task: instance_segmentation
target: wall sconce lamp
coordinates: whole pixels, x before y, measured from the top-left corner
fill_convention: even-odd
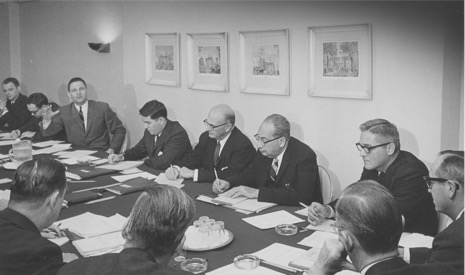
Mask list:
[[[93,50],[99,53],[109,53],[110,51],[110,43],[88,43],[88,46]]]

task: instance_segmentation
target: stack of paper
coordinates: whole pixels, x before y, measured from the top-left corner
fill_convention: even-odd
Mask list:
[[[314,263],[317,259],[320,252],[320,248],[312,248],[307,251],[306,251],[294,258],[289,261],[289,266],[304,270],[310,268]]]
[[[284,210],[274,212],[270,213],[247,218],[243,218],[244,221],[252,225],[261,229],[267,229],[272,228],[280,224],[292,224],[302,222],[305,220],[300,219]]]
[[[338,239],[338,235],[334,233],[325,232],[321,231],[315,231],[315,232],[298,243],[298,244],[310,247],[318,248],[322,248],[324,244],[324,241],[328,239]]]
[[[63,228],[68,228],[68,230],[83,238],[87,238],[119,231],[121,231],[126,221],[126,218],[118,214],[110,217],[106,217],[88,212],[74,217],[73,217],[54,223],[57,224],[61,224],[60,227]]]
[[[179,188],[181,188],[185,185],[181,183],[185,180],[182,178],[181,178],[174,180],[170,180],[166,178],[165,173],[160,173],[157,177],[155,181],[160,184],[165,185],[170,185]]]
[[[100,255],[108,253],[117,252],[121,251],[124,247],[125,241],[122,236],[121,231],[95,237],[73,241],[73,244],[79,252],[83,257],[87,257]]]
[[[18,142],[18,140],[0,140],[0,146],[3,146],[10,145],[14,144]]]

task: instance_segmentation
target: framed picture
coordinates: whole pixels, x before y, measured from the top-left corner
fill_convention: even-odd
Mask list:
[[[289,95],[289,78],[290,74],[289,55],[289,44],[288,29],[281,30],[259,31],[248,31],[240,32],[240,91],[246,93],[270,94],[277,95]]]
[[[227,92],[229,84],[228,73],[228,33],[221,33],[187,34],[188,64],[188,88],[190,89],[216,91]]]
[[[145,35],[146,63],[146,82],[150,84],[173,86],[180,86],[180,60],[179,37],[179,33],[149,33]]]
[[[372,99],[372,49],[371,28],[371,24],[361,24],[357,25],[340,26],[322,27],[308,27],[309,51],[309,82],[308,91],[310,96],[327,97],[368,99]]]

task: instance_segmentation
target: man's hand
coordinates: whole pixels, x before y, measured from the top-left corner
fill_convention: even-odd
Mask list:
[[[42,230],[41,233],[42,237],[49,239],[59,238],[62,237],[66,237],[66,235],[59,227],[55,225],[51,225],[46,229]]]
[[[186,167],[182,167],[180,170],[180,176],[183,178],[190,179],[194,177],[194,170],[192,170]]]
[[[108,156],[108,160],[109,164],[115,164],[123,160],[125,156],[116,154],[111,154]]]
[[[50,105],[46,105],[48,106],[43,106],[43,111],[44,109],[42,120],[44,124],[50,122],[53,116],[54,116],[59,113],[59,110],[58,110],[54,112],[51,107]]]
[[[230,185],[230,183],[224,180],[218,179],[216,179],[213,183],[212,187],[212,191],[217,194],[222,193],[228,189],[229,189]]]
[[[21,136],[21,132],[18,130],[13,130],[10,134],[13,139],[16,139],[20,137]]]
[[[257,189],[245,186],[239,186],[234,188],[222,194],[227,197],[236,198],[242,196],[244,196],[248,198],[258,198],[259,190]]]
[[[180,173],[178,169],[174,166],[167,168],[165,172],[165,175],[168,180],[176,180],[180,175]]]
[[[334,274],[342,270],[346,269],[354,271],[357,271],[354,265],[346,260],[347,254],[342,243],[337,239],[326,239],[319,255],[313,266],[309,269],[308,274],[317,275],[321,275]]]
[[[68,263],[74,260],[78,259],[78,256],[72,253],[62,253],[63,258],[63,262]]]
[[[317,225],[321,220],[325,218],[329,218],[329,217],[331,213],[330,206],[325,206],[319,203],[315,202],[313,202],[308,208],[308,222],[313,225]]]
[[[114,150],[111,148],[110,148],[105,152],[108,154],[114,154]]]

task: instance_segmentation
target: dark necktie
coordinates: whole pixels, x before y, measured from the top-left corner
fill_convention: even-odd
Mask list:
[[[83,123],[85,129],[84,116],[83,115],[82,106],[80,106],[79,115],[80,118],[82,123]]]
[[[276,179],[278,171],[278,166],[279,162],[277,158],[275,158],[272,163],[272,165],[270,171],[270,178],[274,181],[276,181]]]
[[[216,166],[218,162],[219,158],[220,151],[221,145],[219,141],[218,141],[215,149],[214,156],[214,166]]]
[[[156,142],[157,142],[158,135],[155,135],[154,138],[154,144],[153,142],[154,148],[156,146]]]

